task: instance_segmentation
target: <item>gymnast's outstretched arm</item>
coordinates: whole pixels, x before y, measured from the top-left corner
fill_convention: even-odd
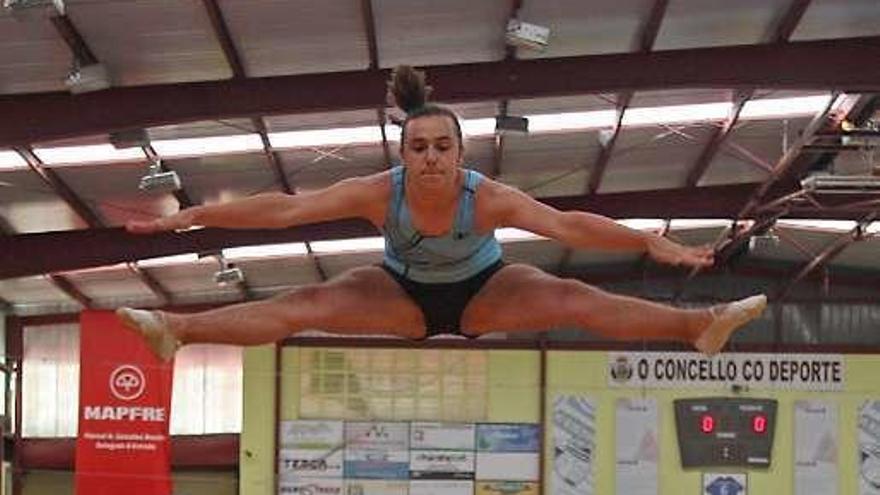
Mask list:
[[[325,188],[293,195],[276,192],[259,194],[224,203],[194,206],[165,217],[144,221],[130,220],[126,225],[127,230],[134,233],[149,233],[172,230],[183,230],[195,226],[231,228],[282,228],[336,219],[360,217],[379,223],[384,216],[384,210],[390,189],[390,180],[386,171],[375,175],[345,179]]]
[[[489,218],[488,222],[497,227],[515,227],[554,239],[572,248],[647,252],[656,261],[667,264],[706,267],[714,264],[712,248],[681,245],[657,234],[632,229],[601,215],[580,211],[561,211],[539,202],[521,191],[509,186],[493,181],[486,181],[485,187],[481,187],[482,199],[479,194],[477,199],[478,211],[482,209]]]

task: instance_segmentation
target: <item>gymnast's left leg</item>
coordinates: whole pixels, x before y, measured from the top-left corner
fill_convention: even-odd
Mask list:
[[[469,303],[462,317],[462,331],[470,336],[496,331],[536,331],[573,326],[597,333],[609,339],[624,340],[672,340],[690,343],[703,353],[714,354],[722,348],[733,331],[760,315],[766,305],[766,297],[761,295],[726,304],[697,309],[682,309],[637,298],[610,293],[576,280],[559,278],[527,265],[513,264],[505,267],[493,276]]]

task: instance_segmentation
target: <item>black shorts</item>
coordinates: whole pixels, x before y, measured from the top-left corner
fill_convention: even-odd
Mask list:
[[[426,337],[442,334],[455,334],[462,335],[460,325],[463,312],[470,301],[493,275],[506,265],[501,259],[470,278],[461,281],[449,283],[422,283],[413,281],[402,276],[384,264],[380,265],[388,274],[392,276],[422,311],[426,325]]]

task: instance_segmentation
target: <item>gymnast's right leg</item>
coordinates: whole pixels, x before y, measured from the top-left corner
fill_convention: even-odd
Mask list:
[[[198,313],[177,313],[120,308],[117,313],[125,325],[141,332],[155,353],[167,361],[181,345],[193,343],[210,343],[244,345],[259,345],[274,342],[306,329],[314,329],[341,334],[391,334],[407,338],[418,339],[425,336],[425,324],[421,311],[393,279],[382,268],[372,266],[353,269],[327,282],[301,286],[266,300],[235,304]]]

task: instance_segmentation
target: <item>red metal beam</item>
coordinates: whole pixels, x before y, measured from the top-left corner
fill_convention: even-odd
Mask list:
[[[49,167],[45,167],[42,161],[35,155],[30,147],[15,148],[18,153],[27,163],[31,170],[37,174],[49,188],[59,196],[89,227],[96,228],[102,227],[104,223],[102,219]]]
[[[79,303],[85,308],[93,308],[94,304],[92,300],[86,295],[74,284],[66,277],[58,274],[50,274],[48,277],[51,282],[60,290]]]
[[[68,46],[77,62],[82,66],[96,64],[98,60],[70,19],[65,15],[53,16],[51,20],[56,30]]]
[[[767,45],[751,45],[603,55],[435,66],[426,69],[435,89],[434,98],[449,103],[573,95],[592,93],[704,87],[720,88],[835,89],[852,92],[880,92],[880,64],[867,64],[863,61],[880,58],[880,36]],[[358,71],[117,88],[77,95],[62,92],[0,96],[0,147],[134,128],[203,120],[380,107],[384,103],[386,71],[364,70]]]
[[[822,251],[806,264],[793,276],[789,278],[787,282],[779,291],[778,299],[783,300],[787,297],[795,285],[816,269],[828,263],[852,244],[862,239],[866,229],[880,214],[880,210],[875,210],[862,218],[854,228],[849,232],[840,236],[823,249]]]
[[[212,435],[171,436],[171,468],[180,469],[206,468],[211,469],[234,469],[238,467],[239,445],[239,434],[216,434]],[[22,440],[19,447],[21,451],[22,468],[26,470],[33,469],[73,470],[75,455],[75,438],[30,438]]]

